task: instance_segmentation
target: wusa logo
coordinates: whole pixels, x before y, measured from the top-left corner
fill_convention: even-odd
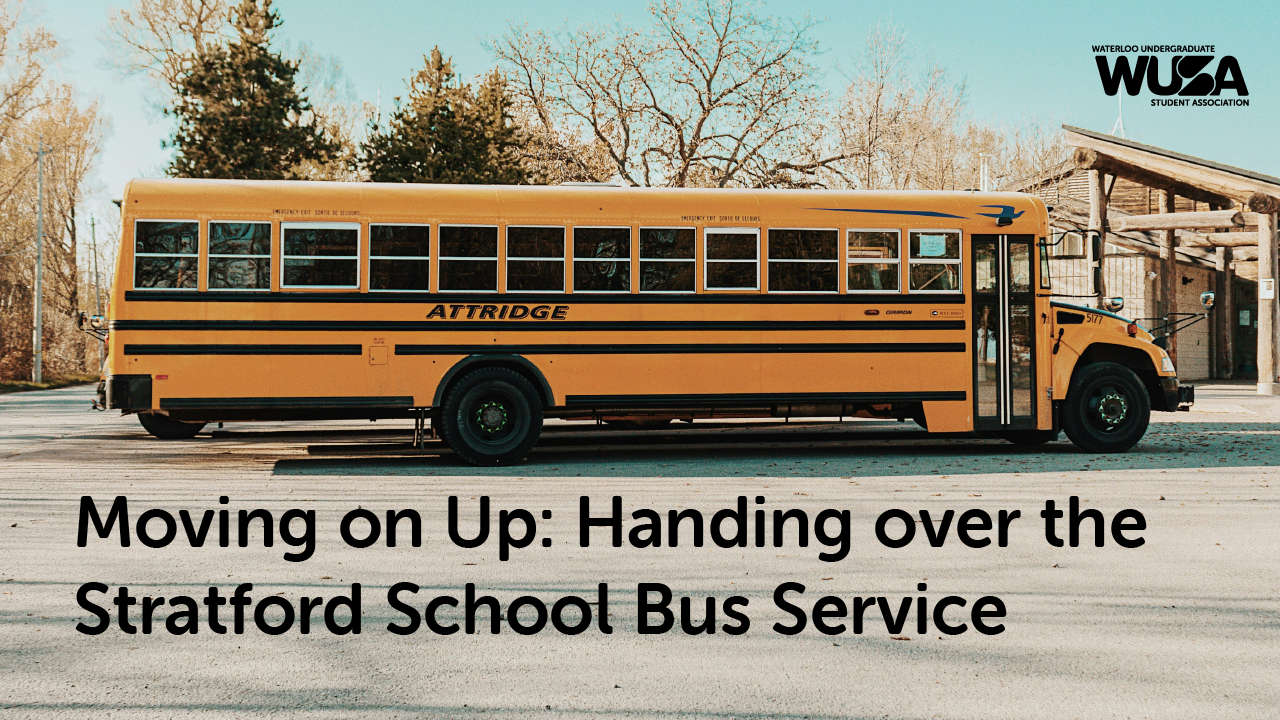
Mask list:
[[[1122,87],[1129,96],[1139,96],[1145,84],[1148,91],[1157,97],[1151,99],[1152,106],[1249,106],[1248,90],[1239,62],[1234,56],[1226,55],[1219,58],[1213,55],[1214,46],[1114,46],[1094,45],[1094,53],[1120,53],[1112,60],[1105,54],[1097,54],[1095,58],[1104,92],[1109,96],[1116,96]],[[1156,53],[1178,53],[1162,60]],[[1222,96],[1228,90],[1235,96]]]

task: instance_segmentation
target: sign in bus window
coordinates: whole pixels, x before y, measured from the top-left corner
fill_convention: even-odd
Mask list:
[[[768,292],[836,293],[839,289],[839,232],[834,229],[769,229],[768,234]]]
[[[709,290],[755,290],[759,288],[758,277],[758,229],[709,228],[704,231],[705,253],[705,287]]]
[[[847,256],[847,291],[852,293],[865,292],[900,292],[900,231],[893,229],[878,230],[849,230]]]
[[[369,288],[371,292],[386,291],[429,291],[430,267],[430,225],[382,224],[370,224],[370,243]]]
[[[631,231],[630,227],[575,227],[573,248],[574,258],[574,290],[592,292],[630,292],[630,263]]]
[[[439,230],[440,239],[439,290],[444,291],[470,291],[497,292],[497,274],[498,226],[450,226],[440,225]]]
[[[281,227],[283,252],[282,257],[282,287],[329,288],[353,289],[358,287],[359,224],[285,223]]]
[[[960,292],[960,231],[909,231],[909,288],[911,292],[931,293]]]
[[[198,223],[194,221],[140,221],[135,221],[135,262],[134,287],[138,289],[197,289],[198,249]]]
[[[640,292],[695,292],[695,253],[696,231],[692,228],[641,228],[639,232],[640,270]]]
[[[261,222],[223,222],[211,221],[208,226],[209,234],[208,289],[213,290],[259,290],[270,289],[271,245],[271,224]]]
[[[507,262],[506,285],[508,292],[564,291],[565,265],[565,227],[527,226],[508,226],[506,230],[507,246]]]

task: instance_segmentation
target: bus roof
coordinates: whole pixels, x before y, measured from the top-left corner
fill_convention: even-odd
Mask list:
[[[784,219],[804,220],[806,225],[880,227],[952,227],[973,222],[996,227],[995,217],[1010,216],[1025,233],[1029,220],[1038,228],[1048,219],[1043,201],[1032,194],[961,191],[872,191],[753,189],[655,188],[595,186],[519,186],[178,179],[134,179],[127,185],[122,204],[125,214],[136,217],[164,217],[195,212],[217,215],[234,214],[246,220],[264,216],[287,221],[352,221],[368,216],[385,220],[432,217],[444,222],[482,216],[559,222],[628,217],[644,222],[691,225],[759,224],[764,217],[771,223]]]

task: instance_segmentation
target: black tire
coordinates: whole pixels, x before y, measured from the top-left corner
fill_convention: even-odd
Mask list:
[[[479,369],[466,374],[451,386],[444,397],[440,417],[441,435],[450,448],[468,463],[480,466],[505,465],[522,461],[538,440],[543,424],[543,409],[538,393],[530,382],[518,372],[506,368],[493,367]]]
[[[166,416],[149,413],[138,413],[138,418],[143,427],[156,438],[164,440],[181,440],[193,438],[205,427],[206,423],[188,422],[183,422],[172,420]]]
[[[1141,440],[1148,426],[1151,409],[1151,402],[1145,386],[1131,369],[1115,363],[1093,363],[1077,371],[1061,409],[1061,425],[1070,440],[1083,451],[1095,453],[1125,452]]]
[[[1020,430],[1018,431],[1012,431],[1005,434],[1005,439],[1014,444],[1022,446],[1037,446],[1058,440],[1059,431],[1053,430]]]

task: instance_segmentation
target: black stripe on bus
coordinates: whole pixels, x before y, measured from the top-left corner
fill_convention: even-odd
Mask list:
[[[367,408],[400,409],[412,407],[415,401],[409,396],[369,396],[367,397],[237,397],[215,398],[161,398],[160,409],[173,410],[196,409],[330,409]]]
[[[363,355],[363,349],[360,344],[125,344],[124,355]]]
[[[720,408],[766,406],[777,404],[826,403],[884,403],[938,401],[967,401],[967,391],[940,391],[936,392],[875,392],[829,393],[751,394],[693,394],[671,395],[570,395],[566,397],[566,407],[639,408],[671,408],[704,407]]]
[[[528,331],[626,332],[649,331],[829,331],[852,330],[965,330],[965,320],[894,320],[806,321],[569,321],[565,320],[495,321],[314,321],[250,320],[116,320],[111,323],[111,329],[121,331],[139,330],[244,331],[382,331],[399,332]]]
[[[395,355],[469,355],[499,352],[506,354],[530,355],[619,354],[726,354],[749,353],[938,353],[965,352],[965,343],[748,343],[663,344],[659,343],[623,344],[463,345],[395,345]]]
[[[395,292],[273,292],[269,293],[249,292],[218,293],[176,290],[166,291],[131,290],[124,293],[127,302],[302,303],[406,303],[429,304],[571,304],[823,304],[846,305],[883,304],[964,304],[967,298],[961,293],[917,294],[880,293],[874,294],[778,294],[756,293],[726,294],[709,293],[697,294],[565,293],[543,294],[510,293],[468,294]]]

